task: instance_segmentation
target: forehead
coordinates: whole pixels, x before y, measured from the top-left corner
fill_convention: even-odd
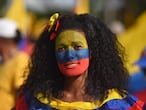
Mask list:
[[[74,40],[75,41],[86,42],[86,38],[84,33],[80,31],[76,30],[64,30],[66,31],[62,31],[58,36],[57,35],[56,42],[65,41],[70,42],[68,41],[73,41]]]

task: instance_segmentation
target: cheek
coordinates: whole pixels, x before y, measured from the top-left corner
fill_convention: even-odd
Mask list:
[[[57,61],[57,62],[61,62],[60,63],[65,61],[64,57],[65,59],[65,52],[57,52],[55,53]]]

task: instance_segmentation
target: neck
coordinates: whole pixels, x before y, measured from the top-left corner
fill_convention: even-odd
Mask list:
[[[78,101],[86,101],[87,99],[87,98],[85,94],[85,81],[87,74],[87,70],[85,73],[79,76],[71,77],[67,77],[65,83],[65,90],[63,92],[63,96],[61,100],[69,102]]]

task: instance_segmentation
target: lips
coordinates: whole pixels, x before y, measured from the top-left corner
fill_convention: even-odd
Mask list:
[[[64,63],[64,67],[68,68],[69,69],[73,68],[79,65],[80,63],[76,61],[77,62],[69,62],[65,64]]]

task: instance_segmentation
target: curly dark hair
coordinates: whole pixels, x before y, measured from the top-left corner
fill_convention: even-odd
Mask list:
[[[106,97],[108,93],[107,90],[110,89],[114,88],[118,90],[118,92],[122,95],[127,88],[128,73],[126,68],[124,66],[123,62],[124,58],[124,54],[123,53],[124,49],[123,47],[118,41],[116,37],[104,23],[94,16],[87,14],[82,14],[78,15],[74,14],[69,14],[67,15],[61,15],[58,19],[60,23],[59,29],[58,29],[56,37],[61,32],[68,29],[75,30],[79,30],[85,33],[85,36],[87,41],[90,54],[91,58],[90,60],[90,64],[88,70],[88,77],[86,78],[85,91],[88,95],[96,99],[102,100]],[[23,91],[26,91],[31,89],[31,93],[34,94],[41,92],[46,96],[49,94],[56,98],[60,97],[60,93],[64,90],[64,81],[65,81],[64,77],[61,73],[57,65],[55,54],[55,39],[51,40],[50,41],[50,36],[53,31],[54,31],[54,27],[49,33],[47,30],[44,30],[37,42],[34,51],[32,55],[30,67],[30,73],[28,77],[28,78],[23,86]]]

